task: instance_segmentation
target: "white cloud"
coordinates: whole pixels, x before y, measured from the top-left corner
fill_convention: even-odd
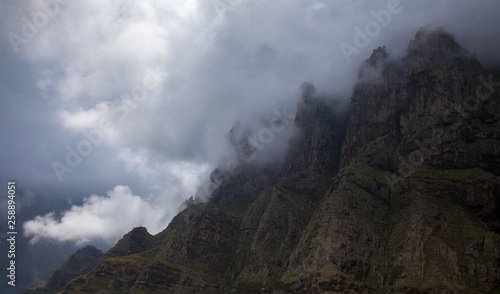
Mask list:
[[[114,242],[133,227],[142,226],[147,227],[150,233],[156,233],[162,230],[167,224],[164,219],[165,211],[162,207],[154,207],[140,197],[133,194],[129,188],[125,186],[116,186],[113,190],[108,192],[106,196],[93,195],[85,199],[81,206],[73,206],[70,210],[66,211],[59,217],[54,213],[50,213],[44,216],[39,216],[32,220],[28,221],[24,224],[24,228],[25,234],[29,237],[33,237],[31,242],[36,242],[41,239],[50,239],[60,241],[71,241],[80,244],[88,242],[93,239],[102,239]]]
[[[177,161],[172,160],[167,161],[154,155],[150,151],[143,149],[138,151],[134,151],[130,148],[124,148],[117,154],[117,159],[122,162],[127,170],[140,176],[143,181],[149,184],[152,189],[168,192],[173,198],[174,194],[182,199],[194,194],[203,177],[209,172],[209,164],[179,160]]]
[[[67,128],[80,130],[83,129],[95,128],[99,128],[99,120],[108,112],[109,108],[109,104],[105,103],[99,103],[94,108],[87,110],[80,108],[78,110],[71,112],[67,110],[62,110],[61,114],[63,121],[64,126]]]
[[[32,242],[36,242],[41,239],[51,239],[59,241],[69,241],[81,244],[96,239],[106,240],[111,244],[132,228],[138,226],[145,226],[150,233],[154,234],[164,229],[172,217],[178,210],[178,206],[182,200],[194,194],[202,179],[208,172],[209,165],[193,162],[156,160],[146,149],[135,153],[129,147],[118,152],[117,159],[122,162],[128,171],[137,175],[156,192],[145,199],[133,194],[128,186],[117,186],[105,196],[92,195],[84,200],[81,206],[76,205],[58,215],[53,212],[26,222],[24,226],[25,233],[28,237],[32,237]]]

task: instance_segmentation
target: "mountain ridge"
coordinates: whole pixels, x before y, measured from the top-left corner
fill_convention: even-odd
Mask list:
[[[235,172],[214,190],[210,202],[191,205],[177,215],[163,232],[151,237],[144,228],[135,229],[118,242],[90,272],[73,280],[62,289],[62,293],[210,293],[407,293],[493,293],[500,288],[500,151],[500,102],[494,79],[468,51],[460,46],[451,35],[441,30],[420,29],[409,44],[406,56],[400,60],[391,60],[384,46],[376,49],[360,68],[349,108],[317,94],[312,83],[303,84],[294,124],[299,131],[290,142],[290,148],[280,169],[270,163],[250,162]]]

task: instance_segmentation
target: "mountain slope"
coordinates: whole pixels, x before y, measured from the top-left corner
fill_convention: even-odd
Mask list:
[[[92,268],[96,266],[99,260],[103,255],[102,251],[92,246],[89,245],[82,248],[70,256],[66,262],[61,265],[58,269],[56,269],[45,285],[32,291],[28,290],[22,293],[27,293],[40,294],[44,293],[48,294],[53,293],[57,293],[64,288],[64,286],[70,282],[74,278],[88,273]]]

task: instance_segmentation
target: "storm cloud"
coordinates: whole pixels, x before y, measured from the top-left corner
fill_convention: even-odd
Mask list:
[[[236,121],[249,124],[261,114],[272,116],[274,108],[297,103],[302,82],[313,82],[318,92],[348,100],[359,67],[375,48],[385,45],[394,56],[402,56],[418,28],[424,26],[440,27],[453,34],[461,45],[475,53],[484,66],[499,67],[500,35],[496,32],[500,2],[493,0],[470,1],[350,0],[332,1],[271,0],[147,1],[2,1],[0,57],[1,130],[3,139],[0,177],[5,181],[15,179],[34,197],[53,197],[73,204],[40,213],[39,217],[25,222],[25,231],[36,240],[43,238],[79,242],[95,239],[115,240],[135,226],[144,225],[152,234],[161,231],[176,213],[180,203],[194,193],[220,159],[231,152],[225,136]],[[50,193],[40,193],[41,187],[50,187]]]

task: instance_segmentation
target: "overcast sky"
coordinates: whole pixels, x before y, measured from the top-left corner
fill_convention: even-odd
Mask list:
[[[500,40],[499,27],[500,2],[496,0],[483,1],[333,0],[248,0],[119,1],[115,0],[57,1],[53,0],[27,1],[0,0],[0,132],[1,136],[0,177],[2,181],[15,180],[26,205],[39,196],[54,202],[53,211],[45,209],[35,219],[23,220],[26,232],[36,240],[43,238],[81,243],[97,240],[113,242],[135,226],[146,226],[152,234],[165,228],[183,200],[191,196],[228,149],[225,136],[236,121],[251,123],[257,114],[273,115],[273,107],[296,104],[303,81],[313,82],[319,92],[348,99],[360,64],[376,47],[385,45],[396,55],[401,55],[419,27],[426,25],[440,26],[453,34],[462,46],[476,53],[484,65],[499,65]],[[368,38],[359,38],[360,32]]]

